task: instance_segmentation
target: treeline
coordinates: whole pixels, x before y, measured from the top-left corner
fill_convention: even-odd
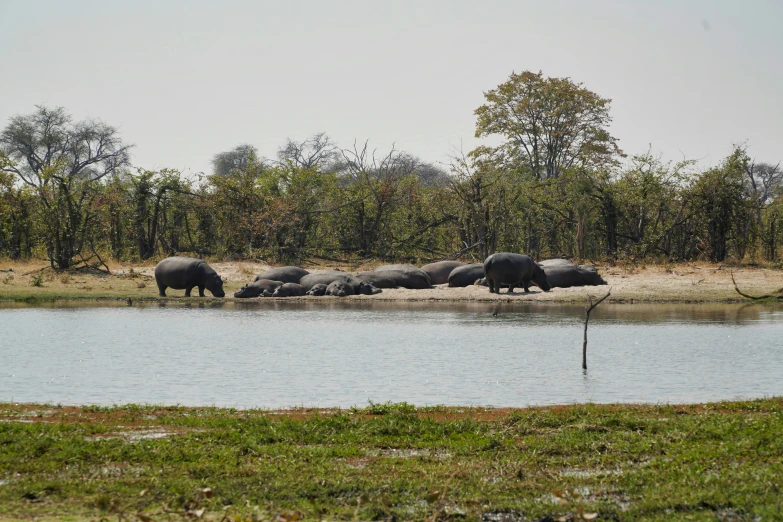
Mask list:
[[[482,259],[494,251],[525,252],[536,258],[563,256],[593,260],[723,260],[774,261],[780,259],[783,173],[779,166],[751,161],[742,147],[736,147],[718,166],[701,171],[694,162],[668,163],[649,153],[626,158],[607,131],[609,102],[567,79],[548,78],[526,71],[485,94],[488,103],[477,110],[477,136],[500,134],[508,139],[500,146],[455,154],[449,167],[436,166],[400,151],[373,152],[367,143],[343,150],[322,133],[301,142],[287,142],[273,159],[263,158],[248,144],[215,155],[212,174],[189,178],[174,170],[150,171],[130,166],[129,147],[121,142],[114,128],[96,121],[73,122],[65,110],[40,107],[32,114],[13,117],[0,135],[0,256],[16,259],[45,258],[56,268],[103,264],[107,260],[146,260],[185,253],[217,259],[259,259],[274,263],[302,263],[315,258],[339,260],[370,259],[417,262],[454,257]]]

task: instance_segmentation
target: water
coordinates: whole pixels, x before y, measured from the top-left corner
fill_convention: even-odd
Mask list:
[[[756,305],[602,305],[591,314],[587,373],[581,367],[584,307],[532,304],[502,305],[496,318],[492,314],[495,305],[483,303],[440,305],[433,303],[394,304],[334,302],[294,303],[262,300],[252,303],[200,304],[130,307],[61,307],[41,308],[5,306],[0,309],[0,401],[103,405],[141,403],[276,408],[297,406],[340,407],[390,401],[418,404],[517,406],[595,402],[689,403],[783,395],[783,309]]]

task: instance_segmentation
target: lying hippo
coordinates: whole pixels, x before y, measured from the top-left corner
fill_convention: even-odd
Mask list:
[[[542,266],[546,275],[550,286],[564,288],[580,286],[586,286],[607,285],[606,281],[599,275],[595,267],[591,265],[557,265]]]
[[[508,292],[512,293],[516,286],[522,286],[525,292],[529,292],[529,286],[531,282],[546,292],[551,289],[544,270],[527,255],[513,253],[501,252],[489,256],[484,263],[484,273],[491,293],[499,293],[500,286],[506,284],[510,286]]]
[[[345,272],[334,270],[329,271],[315,272],[309,274],[302,278],[300,283],[308,292],[315,284],[323,284],[328,286],[332,282],[337,281],[345,283],[351,286],[353,292],[351,295],[355,294],[372,295],[380,293],[381,289],[368,282],[363,281]]]
[[[271,296],[272,297],[292,297],[303,296],[305,293],[304,287],[297,283],[285,283],[275,289]]]
[[[267,297],[271,296],[277,288],[283,285],[281,282],[267,279],[258,279],[246,285],[245,285],[239,290],[234,293],[234,298],[244,298]]]
[[[295,266],[285,266],[267,270],[256,276],[255,280],[264,279],[279,281],[283,283],[299,283],[302,278],[310,273],[306,270]]]
[[[347,296],[354,295],[353,287],[349,284],[341,281],[334,281],[328,285],[325,291],[325,295],[335,296],[339,297],[343,297]]]
[[[484,276],[484,265],[481,263],[475,263],[471,264],[467,264],[453,269],[449,275],[447,281],[449,287],[466,287],[474,284],[478,280]]]
[[[537,263],[543,268],[555,266],[576,266],[570,260],[562,258],[551,258],[553,259],[548,259],[541,261]]]
[[[217,273],[202,259],[176,256],[167,258],[159,262],[154,269],[154,273],[160,296],[165,297],[165,291],[168,287],[179,290],[185,288],[185,296],[190,297],[192,288],[198,287],[199,297],[205,297],[204,288],[208,289],[214,297],[224,297],[223,281]]]
[[[317,296],[324,296],[327,289],[327,284],[319,283],[312,286],[306,293],[306,295]]]
[[[421,269],[429,275],[432,285],[436,285],[448,283],[449,276],[454,269],[465,265],[465,263],[451,260],[445,260],[421,266]]]
[[[389,278],[393,279],[398,287],[413,289],[424,289],[431,288],[431,281],[429,275],[421,269],[414,267],[399,265],[405,268],[381,268],[374,270],[378,277]],[[390,267],[395,265],[386,265]]]
[[[372,284],[378,288],[396,288],[397,286],[396,280],[388,275],[385,275],[380,272],[371,271],[367,272],[360,272],[355,276],[361,280]]]

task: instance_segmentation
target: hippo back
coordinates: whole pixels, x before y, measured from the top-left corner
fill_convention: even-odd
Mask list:
[[[275,289],[271,297],[288,297],[303,296],[305,293],[304,287],[297,283],[285,283]]]
[[[267,270],[256,276],[255,280],[264,279],[279,281],[283,283],[298,283],[302,278],[311,272],[296,266],[285,266]]]
[[[595,268],[590,265],[584,265],[578,266],[574,265],[572,266],[555,266],[543,267],[549,283],[552,287],[566,288],[580,286],[594,286],[607,284],[605,280],[600,276]]]
[[[447,284],[450,273],[456,268],[465,265],[465,263],[451,260],[445,260],[421,266],[421,269],[427,273],[430,277],[432,285]]]
[[[458,267],[452,270],[448,277],[448,287],[464,287],[472,285],[480,279],[484,277],[484,268],[482,263],[474,263]]]
[[[378,288],[396,288],[397,284],[395,279],[380,272],[370,271],[368,272],[360,272],[355,276],[359,279],[366,282],[371,283]]]
[[[357,287],[360,285],[361,281],[350,274],[341,271],[333,270],[313,272],[303,277],[299,282],[308,292],[315,284],[323,284],[328,285],[334,281],[338,281],[350,284],[352,286]]]
[[[410,289],[426,289],[432,287],[429,275],[421,269],[414,267],[408,267],[401,269],[388,269],[380,270],[376,269],[374,272],[382,277],[392,278],[398,287]]]
[[[568,259],[558,258],[549,259],[543,260],[538,262],[539,266],[545,269],[549,267],[560,266],[577,266]]]

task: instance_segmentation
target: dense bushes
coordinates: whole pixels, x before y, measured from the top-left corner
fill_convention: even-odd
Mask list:
[[[450,256],[469,247],[464,255],[480,258],[496,250],[527,252],[538,258],[563,255],[591,259],[726,260],[778,260],[781,241],[781,203],[776,169],[752,164],[739,148],[717,167],[698,173],[692,164],[667,164],[648,154],[631,158],[626,167],[603,171],[571,170],[555,178],[540,179],[504,169],[501,165],[467,159],[437,183],[423,182],[414,163],[403,168],[390,163],[378,169],[300,167],[289,162],[270,166],[254,161],[227,174],[188,179],[173,170],[151,171],[122,169],[97,180],[73,178],[69,184],[43,183],[39,186],[20,183],[9,173],[0,174],[0,255],[12,258],[42,257],[62,268],[109,257],[119,260],[144,260],[182,252],[224,259],[262,259],[277,263],[300,262],[315,257],[422,261]],[[752,170],[767,172],[768,188],[751,179]]]

